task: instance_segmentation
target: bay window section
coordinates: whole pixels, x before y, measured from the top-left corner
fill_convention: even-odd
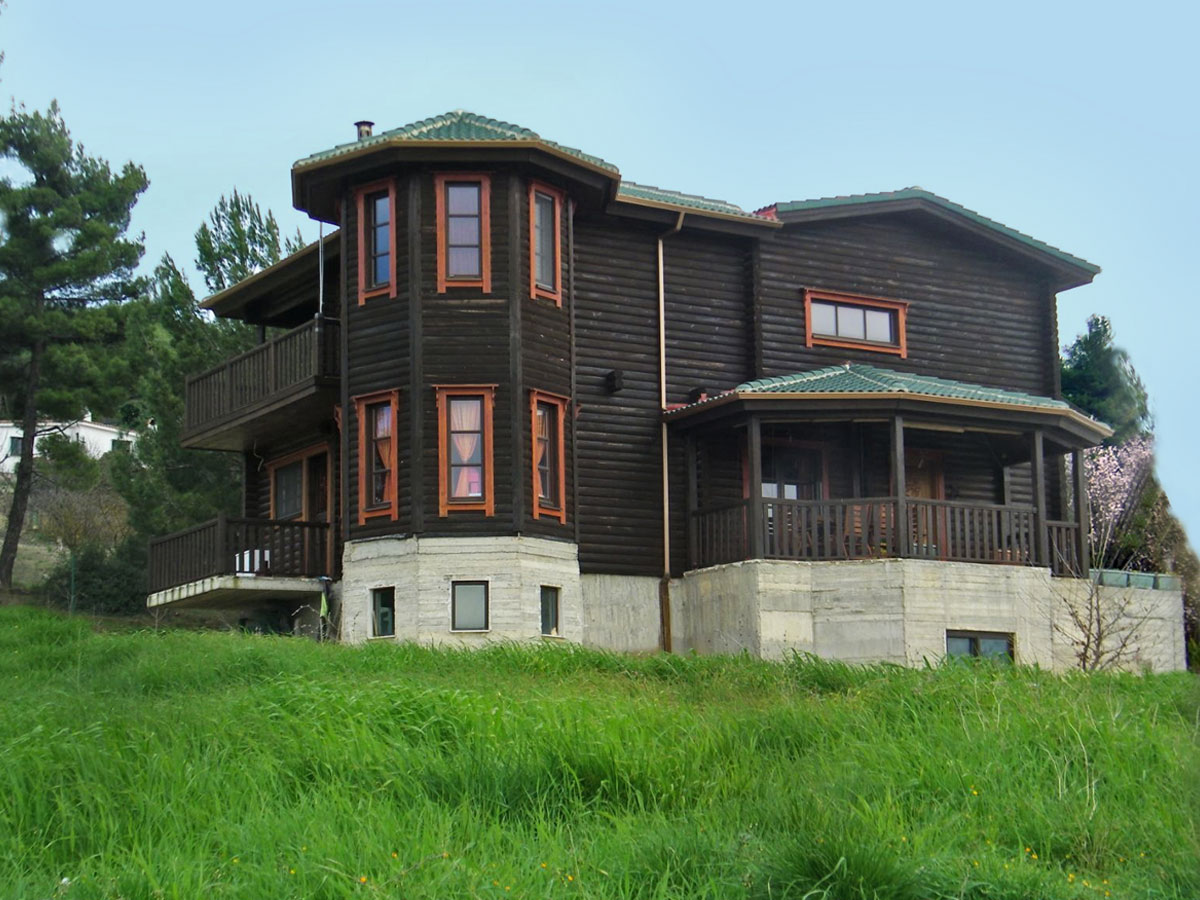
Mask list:
[[[530,250],[530,297],[541,297],[552,301],[561,307],[562,296],[561,285],[561,218],[565,195],[562,191],[534,181],[529,189]]]
[[[804,304],[806,347],[825,346],[862,349],[898,355],[902,358],[907,357],[906,324],[908,303],[872,297],[836,293],[809,289],[804,291]]]
[[[355,191],[355,197],[358,227],[358,304],[363,305],[369,297],[384,296],[397,296],[395,242],[395,228],[396,195],[394,182],[390,180],[363,186]]]
[[[532,462],[532,510],[534,519],[544,517],[555,518],[564,523],[566,519],[565,488],[565,444],[564,431],[566,398],[533,390],[530,401]]]
[[[358,422],[358,522],[363,525],[368,518],[386,516],[394,520],[398,517],[397,463],[398,459],[397,437],[398,391],[392,390],[354,398]]]
[[[453,511],[468,510],[482,511],[489,516],[494,513],[494,485],[492,458],[492,422],[495,385],[481,386],[440,386],[436,388],[439,429],[439,513],[443,517]]]
[[[490,259],[490,177],[479,174],[444,174],[434,175],[437,228],[437,289],[440,294],[453,287],[476,287],[488,294],[491,290]]]

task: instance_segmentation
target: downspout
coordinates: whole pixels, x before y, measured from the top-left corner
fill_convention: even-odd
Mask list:
[[[663,573],[660,580],[659,590],[662,649],[671,653],[672,645],[670,603],[669,591],[671,572],[670,510],[669,487],[669,465],[667,425],[661,416],[667,410],[667,377],[664,239],[681,231],[685,216],[685,212],[680,212],[673,227],[659,235],[657,243],[658,319],[660,428],[663,540]]]

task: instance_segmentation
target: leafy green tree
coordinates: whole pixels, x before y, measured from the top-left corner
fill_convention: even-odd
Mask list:
[[[121,302],[136,294],[138,284],[132,273],[142,253],[141,238],[126,238],[132,207],[148,183],[143,169],[129,162],[117,173],[103,160],[89,156],[73,140],[55,103],[44,114],[15,107],[0,122],[0,158],[9,166],[0,181],[0,377],[6,414],[21,423],[23,434],[35,435],[43,418],[81,418],[86,407],[101,413],[115,405],[128,378],[125,359],[113,350],[120,341]],[[0,586],[9,588],[33,480],[34,440],[23,441],[0,558]]]
[[[1106,443],[1113,445],[1120,444],[1132,437],[1152,433],[1153,427],[1147,392],[1126,351],[1114,345],[1111,324],[1106,317],[1094,315],[1088,318],[1086,333],[1078,336],[1072,345],[1066,348],[1061,369],[1062,391],[1064,398],[1114,428],[1114,434]]]
[[[222,196],[209,216],[209,222],[202,224],[196,235],[197,265],[204,275],[206,286],[211,293],[219,292],[276,263],[283,257],[302,249],[305,243],[298,229],[295,236],[281,243],[278,225],[270,209],[264,215],[259,206],[249,195],[240,194],[235,187],[230,199]]]

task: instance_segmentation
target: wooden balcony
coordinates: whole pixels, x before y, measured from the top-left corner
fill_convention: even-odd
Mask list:
[[[1049,566],[1056,576],[1080,573],[1078,525],[1068,522],[1045,522],[1046,544],[1041,543],[1035,508],[909,498],[880,497],[809,501],[768,499],[742,501],[691,513],[689,524],[689,569],[751,559],[826,561],[896,557],[965,562]]]
[[[340,365],[338,320],[318,317],[186,381],[186,417],[181,437],[183,446],[208,449],[241,450],[253,441],[266,439],[283,428],[294,429],[330,419],[336,398]]]
[[[175,603],[182,605],[219,605],[264,595],[299,597],[321,592],[320,576],[336,577],[330,525],[323,523],[221,517],[190,529],[150,541],[149,607]]]

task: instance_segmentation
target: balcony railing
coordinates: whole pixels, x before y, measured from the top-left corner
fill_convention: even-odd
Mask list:
[[[756,558],[794,560],[838,560],[898,557],[967,562],[1049,565],[1056,576],[1080,572],[1078,525],[1067,522],[1046,522],[1049,558],[1043,561],[1034,507],[906,498],[903,505],[907,528],[900,529],[898,498],[890,497],[826,500],[746,500],[693,512],[689,524],[689,564],[693,568]]]
[[[199,526],[150,541],[150,589],[153,593],[213,576],[230,575],[268,575],[278,577],[313,577],[332,575],[330,553],[330,526],[323,523],[218,517]]]
[[[339,373],[339,322],[319,316],[304,324],[187,380],[185,432],[194,432],[223,422],[271,401],[287,391],[321,377],[336,378]]]

